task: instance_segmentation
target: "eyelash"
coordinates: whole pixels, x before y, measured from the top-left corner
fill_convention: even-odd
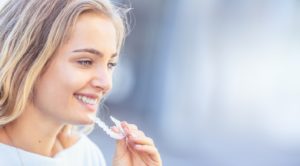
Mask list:
[[[93,61],[89,60],[80,60],[77,62],[81,65],[87,67],[85,66],[89,66],[93,64]]]
[[[112,69],[117,66],[117,63],[108,63],[108,68],[111,69]]]
[[[85,67],[90,66],[94,63],[93,62],[92,60],[79,60],[78,63],[83,66]],[[117,63],[108,63],[108,68],[111,69],[112,69],[117,66]]]

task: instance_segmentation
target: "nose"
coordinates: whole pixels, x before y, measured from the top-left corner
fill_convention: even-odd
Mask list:
[[[103,92],[101,93],[105,94],[111,90],[112,88],[112,73],[106,70],[102,70],[104,69],[100,70],[97,70],[97,72],[95,72],[95,76],[93,78],[91,82],[91,85],[94,86],[92,87],[98,91],[96,92]]]

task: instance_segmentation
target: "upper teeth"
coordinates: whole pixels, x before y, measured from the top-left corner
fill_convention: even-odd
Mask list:
[[[77,95],[76,94],[77,99],[78,99],[84,102],[84,103],[93,105],[97,103],[97,99],[93,99],[85,96]]]

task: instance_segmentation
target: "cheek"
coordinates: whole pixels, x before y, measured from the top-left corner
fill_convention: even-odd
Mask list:
[[[53,109],[57,109],[59,105],[66,102],[66,92],[69,91],[69,90],[61,78],[57,77],[53,77],[53,79],[45,79],[40,81],[37,85],[34,92],[34,103],[37,108],[42,111],[45,110]]]
[[[48,85],[50,86],[49,88],[49,92],[53,94],[51,97],[55,97],[58,99],[60,99],[60,101],[56,101],[61,104],[66,104],[72,100],[74,96],[72,95],[79,90],[84,87],[84,78],[80,77],[80,75],[79,75],[73,71],[74,72],[69,72],[67,69],[62,72],[58,73],[51,81]]]
[[[37,85],[34,90],[34,97],[35,105],[39,107],[41,109],[52,108],[52,107],[57,109],[59,107],[67,106],[67,105],[73,97],[73,93],[79,88],[80,84],[79,80],[75,78],[77,76],[71,73],[66,69],[58,72],[51,72],[45,73],[45,75],[38,81]]]

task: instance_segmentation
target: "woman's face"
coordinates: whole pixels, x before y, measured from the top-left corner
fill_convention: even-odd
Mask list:
[[[80,16],[67,42],[60,47],[47,68],[44,74],[40,77],[35,86],[34,93],[33,108],[39,113],[55,120],[61,123],[82,124],[87,124],[92,122],[87,116],[95,114],[100,101],[103,97],[112,87],[112,74],[113,68],[117,60],[116,50],[117,52],[116,30],[111,20],[104,16],[94,13],[85,13]]]

